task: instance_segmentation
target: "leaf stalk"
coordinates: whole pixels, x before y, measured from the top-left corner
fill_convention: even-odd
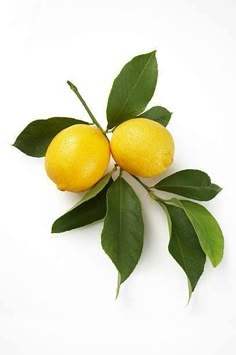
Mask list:
[[[77,88],[72,82],[68,81],[67,82],[67,83],[72,91],[74,92],[79,99],[82,104],[90,117],[92,121],[104,134],[106,133],[101,126],[92,113],[85,101],[79,92]]]
[[[135,180],[139,182],[142,186],[148,193],[150,197],[159,203],[160,203],[166,202],[167,201],[163,199],[156,195],[152,189],[152,187],[150,187],[143,183],[137,176],[133,175],[131,175]]]
[[[137,176],[133,175],[130,175],[143,186],[146,191],[150,193],[151,192],[152,192],[151,188],[144,184]]]

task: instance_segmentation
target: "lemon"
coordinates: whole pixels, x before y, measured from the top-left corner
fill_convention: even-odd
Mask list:
[[[143,177],[154,177],[165,171],[171,164],[173,160],[174,150],[174,142],[172,137],[168,130],[165,127],[158,123],[149,119],[143,118],[134,118],[126,121],[121,124],[115,129],[111,139],[111,151],[114,159],[119,166],[131,174]]]
[[[97,127],[83,124],[76,124],[65,129],[58,133],[51,142],[47,150],[45,158],[45,165],[46,171],[50,179],[57,185],[58,189],[67,191],[76,192],[82,191],[87,189],[94,185],[103,175],[107,168],[110,157],[110,153],[109,142],[101,131]]]

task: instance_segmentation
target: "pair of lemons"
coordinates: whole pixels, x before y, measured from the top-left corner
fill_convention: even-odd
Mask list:
[[[54,181],[58,189],[67,191],[76,192],[86,190],[93,186],[104,174],[108,166],[110,159],[110,152],[115,161],[121,168],[134,175],[142,177],[153,177],[158,175],[167,169],[173,161],[174,149],[174,144],[172,136],[166,128],[160,124],[149,119],[141,118],[135,118],[128,120],[117,126],[112,135],[110,142],[100,129],[94,126],[82,124],[73,125],[63,130],[54,137],[47,150],[45,160],[46,171],[50,179]]]

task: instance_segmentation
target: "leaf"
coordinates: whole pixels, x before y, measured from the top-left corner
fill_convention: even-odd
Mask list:
[[[112,185],[109,189],[107,195],[107,213],[104,221],[104,225],[102,233],[102,246],[117,268],[120,275],[120,283],[123,283],[127,279],[134,269],[141,255],[143,246],[143,242],[144,228],[140,201],[131,186],[120,176]]]
[[[52,233],[59,233],[67,231],[84,226],[99,220],[105,217],[106,213],[106,194],[108,189],[112,182],[111,176],[108,181],[106,176],[104,176],[103,181],[98,182],[73,208],[63,215],[56,220],[53,224],[52,229]]]
[[[139,118],[147,118],[155,121],[159,123],[165,127],[167,126],[170,120],[172,113],[170,112],[165,108],[161,106],[155,106],[145,112],[136,117]]]
[[[205,172],[198,170],[187,169],[185,170],[179,171],[165,178],[157,183],[154,187],[155,188],[162,191],[170,192],[175,194],[180,195],[193,199],[197,200],[206,201],[210,200],[216,196],[222,189],[218,186],[216,184],[212,184],[209,176]]]
[[[46,151],[50,143],[55,136],[62,130],[70,126],[77,124],[87,124],[89,123],[74,118],[60,117],[51,117],[53,118],[37,120],[33,121],[28,125],[25,128],[19,135],[13,145],[24,153],[30,156],[35,157],[41,157],[45,156]]]
[[[191,201],[183,200],[178,201],[179,205],[183,208],[193,227],[197,235],[202,248],[207,256],[208,256],[213,266],[216,267],[221,261],[223,256],[224,246],[224,240],[222,232],[218,223],[212,215],[206,208],[199,204]]]
[[[107,109],[108,128],[111,128],[130,118],[134,118],[144,110],[154,93],[157,80],[157,63],[155,55],[156,51],[154,51],[149,53],[140,55],[135,57],[125,65],[114,81],[108,100]]]
[[[182,268],[186,274],[190,285],[190,295],[194,290],[196,286],[199,279],[203,272],[206,259],[205,254],[202,249],[195,231],[185,213],[182,209],[177,207],[165,204],[165,211],[167,215],[169,222],[170,236],[170,240],[168,248],[170,253],[177,262]]]

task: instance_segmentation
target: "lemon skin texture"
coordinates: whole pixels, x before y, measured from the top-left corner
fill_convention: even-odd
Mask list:
[[[158,123],[149,119],[143,118],[134,118],[126,121],[121,124],[115,129],[111,139],[111,150],[113,158],[119,166],[131,174],[142,177],[154,177],[165,171],[172,164],[174,153],[174,142],[172,137],[168,130],[165,127]]]
[[[69,127],[63,130],[53,138],[47,150],[45,157],[45,166],[47,174],[52,181],[57,185],[58,189],[65,191],[78,192],[85,190],[91,187],[104,175],[110,160],[110,150],[109,143],[105,136],[97,127],[88,125],[78,124]]]

